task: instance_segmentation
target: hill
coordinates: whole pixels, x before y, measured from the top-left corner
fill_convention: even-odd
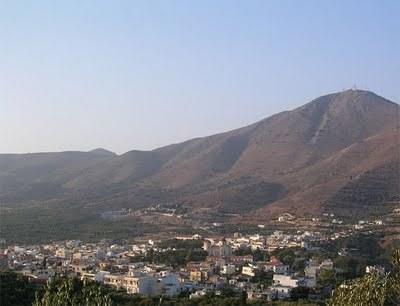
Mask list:
[[[345,216],[355,213],[365,214],[370,212],[365,207],[378,209],[382,203],[396,199],[399,195],[398,179],[400,171],[399,155],[400,139],[398,126],[400,121],[398,105],[371,92],[359,90],[349,90],[320,97],[296,109],[277,114],[248,126],[224,133],[190,140],[149,151],[131,151],[121,155],[116,155],[102,149],[86,152],[43,153],[15,155],[0,155],[0,203],[9,208],[21,203],[33,200],[45,202],[70,203],[83,207],[89,205],[97,212],[117,209],[123,207],[137,209],[156,204],[190,206],[193,216],[197,213],[209,215],[210,219],[217,214],[240,214],[242,220],[256,221],[270,219],[285,211],[290,211],[298,215],[314,214],[329,210]]]

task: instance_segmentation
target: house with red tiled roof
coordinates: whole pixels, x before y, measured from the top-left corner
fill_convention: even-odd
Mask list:
[[[277,257],[273,256],[271,256],[270,261],[265,264],[264,266],[264,270],[267,271],[272,271],[276,274],[287,274],[289,270],[289,266],[282,263]]]

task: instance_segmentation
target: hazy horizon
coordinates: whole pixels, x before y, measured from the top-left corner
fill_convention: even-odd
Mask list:
[[[398,103],[400,95],[398,80],[400,68],[400,21],[397,15],[400,10],[400,1],[385,1],[385,5],[374,1],[338,1],[334,3],[315,1],[296,3],[291,1],[217,2],[188,3],[181,1],[162,2],[158,1],[142,2],[120,1],[111,3],[100,1],[93,4],[74,1],[59,3],[42,1],[38,2],[3,2],[0,20],[0,153],[52,152],[57,151],[86,151],[101,147],[120,154],[134,149],[148,150],[170,144],[226,131],[248,125],[278,112],[292,109],[322,95],[350,88],[354,85],[361,89],[369,90]]]

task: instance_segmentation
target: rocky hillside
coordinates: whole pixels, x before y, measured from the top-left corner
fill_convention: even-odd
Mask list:
[[[250,218],[259,219],[271,218],[283,211],[291,211],[300,215],[327,210],[338,210],[338,213],[347,214],[362,210],[366,206],[377,206],[398,196],[399,154],[399,106],[371,92],[358,90],[349,90],[320,97],[297,109],[280,113],[248,126],[225,133],[199,138],[149,151],[131,151],[118,156],[104,150],[80,152],[46,153],[15,155],[0,155],[0,200],[3,206],[11,206],[29,200],[75,202],[84,205],[89,202],[99,211],[120,207],[145,207],[155,203],[180,204],[192,207],[194,212],[210,208],[209,215],[216,212],[237,213]]]

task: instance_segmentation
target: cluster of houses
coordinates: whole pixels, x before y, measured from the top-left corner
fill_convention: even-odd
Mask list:
[[[203,261],[189,262],[182,266],[176,267],[146,262],[133,262],[132,258],[145,255],[151,250],[161,252],[166,251],[159,247],[157,243],[151,240],[137,244],[117,244],[104,240],[97,243],[86,243],[76,240],[33,246],[9,246],[0,250],[0,269],[5,268],[12,269],[29,277],[32,281],[45,283],[56,273],[96,281],[125,291],[130,294],[140,294],[148,296],[175,296],[183,292],[188,292],[192,298],[201,296],[211,291],[217,292],[227,286],[238,292],[246,291],[249,299],[284,299],[289,297],[295,287],[305,287],[312,288],[316,286],[320,271],[334,268],[331,259],[320,262],[309,260],[303,272],[296,274],[276,257],[272,256],[266,261],[259,258],[255,259],[251,252],[246,255],[235,255],[237,250],[259,250],[269,253],[277,249],[291,247],[313,248],[316,242],[325,241],[336,237],[316,232],[285,233],[276,231],[269,235],[243,235],[236,233],[230,238],[218,237],[204,238],[198,235],[187,237],[174,237],[178,239],[202,240],[202,250],[208,254]],[[270,279],[268,286],[260,285],[259,281],[254,281],[258,276],[267,274]]]

